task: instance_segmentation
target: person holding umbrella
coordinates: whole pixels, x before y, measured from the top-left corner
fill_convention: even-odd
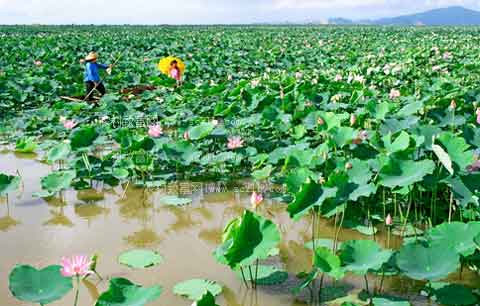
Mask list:
[[[111,72],[112,65],[101,64],[97,63],[98,55],[96,52],[90,52],[85,58],[85,59],[80,61],[85,64],[84,81],[86,85],[86,93],[85,100],[92,101],[93,99],[93,93],[96,89],[102,96],[107,92],[101,80],[99,73],[99,69],[104,69],[109,75]]]

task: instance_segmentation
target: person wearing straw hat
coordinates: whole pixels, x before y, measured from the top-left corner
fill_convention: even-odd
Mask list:
[[[99,95],[103,95],[107,92],[101,80],[99,73],[99,69],[103,69],[107,70],[107,74],[111,72],[112,65],[100,64],[96,62],[98,58],[98,54],[95,52],[91,52],[84,58],[85,66],[84,81],[86,85],[86,93],[85,100],[93,100],[93,91],[97,90],[101,94]]]

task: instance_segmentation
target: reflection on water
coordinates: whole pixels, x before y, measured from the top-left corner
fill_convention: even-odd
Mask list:
[[[127,243],[133,247],[143,248],[154,247],[155,247],[160,244],[160,243],[163,239],[152,229],[148,228],[144,228],[139,231],[133,233],[125,237],[124,238],[124,239]]]
[[[0,241],[2,245],[0,275],[4,278],[16,263],[44,265],[57,263],[62,256],[76,254],[100,254],[99,273],[106,277],[127,277],[138,283],[148,286],[159,284],[164,287],[164,293],[154,306],[191,305],[184,299],[173,295],[172,288],[178,282],[193,278],[205,278],[215,280],[223,284],[224,290],[217,303],[226,306],[252,306],[305,305],[310,298],[307,290],[297,297],[292,295],[291,289],[299,283],[294,274],[310,269],[312,262],[311,251],[303,246],[311,237],[311,220],[307,217],[294,223],[285,211],[285,205],[271,200],[266,200],[258,212],[276,223],[282,233],[279,256],[268,262],[288,271],[290,276],[287,282],[281,286],[260,289],[256,292],[245,288],[235,274],[227,267],[216,263],[212,253],[221,240],[222,230],[229,220],[242,214],[243,210],[249,207],[249,194],[229,191],[211,192],[201,189],[186,193],[181,184],[173,184],[166,189],[145,190],[126,185],[99,190],[68,191],[52,197],[36,200],[32,198],[32,193],[39,190],[39,179],[51,171],[49,167],[21,156],[22,160],[12,154],[0,155],[9,168],[0,171],[14,174],[17,169],[24,175],[25,189],[11,196],[9,205],[4,198],[0,204]],[[135,271],[119,265],[116,260],[119,254],[131,248],[149,248],[158,251],[164,258],[164,263],[149,270]],[[422,284],[408,279],[394,277],[385,279],[385,286],[390,293],[416,298]],[[83,281],[80,299],[84,305],[93,305],[99,294],[108,288],[108,280],[102,281],[94,278]],[[192,204],[180,207],[161,205],[158,199],[165,195],[167,190],[169,194],[192,198]],[[6,282],[0,283],[0,305],[18,306],[23,305],[11,297]],[[317,230],[320,238],[335,238],[335,230],[331,221],[320,220]],[[351,289],[350,294],[357,292],[364,287],[363,279],[349,275],[341,284]],[[352,230],[343,229],[339,237],[341,241],[352,239],[374,239]],[[470,284],[478,283],[478,277],[472,273],[463,273],[462,282]],[[375,238],[384,245],[386,239],[383,229]],[[56,306],[66,305],[74,298],[70,295],[65,300],[51,305]],[[371,277],[372,285],[379,280]],[[400,244],[398,239],[391,243]]]

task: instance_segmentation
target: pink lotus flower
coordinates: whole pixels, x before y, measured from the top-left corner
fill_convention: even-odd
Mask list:
[[[317,120],[317,124],[321,126],[325,124],[324,120],[323,119],[319,117]]]
[[[342,80],[342,76],[339,74],[336,75],[334,80],[337,82],[338,82]]]
[[[252,209],[256,209],[263,201],[263,195],[260,193],[253,192],[251,195],[250,201],[252,208]]]
[[[436,65],[432,67],[432,71],[437,71],[441,70],[441,66],[437,65]]]
[[[218,120],[214,119],[210,122],[215,126],[218,126],[219,122]]]
[[[64,128],[69,129],[73,129],[78,123],[74,120],[66,120],[63,122]]]
[[[61,270],[61,274],[66,277],[82,277],[94,273],[90,269],[92,262],[87,256],[80,255],[82,256],[74,256],[70,258],[64,257],[62,258],[61,263],[62,268]]]
[[[153,125],[149,126],[148,135],[152,137],[156,138],[162,135],[163,134],[163,130],[161,126],[158,124]]]
[[[189,140],[190,138],[189,133],[190,132],[186,131],[183,133],[183,137],[185,140]]]
[[[337,94],[331,97],[332,102],[336,103],[340,101],[342,99],[342,95],[341,94]]]
[[[36,60],[35,62],[34,60],[34,65],[37,66],[41,66],[43,64],[40,60]]]
[[[150,61],[150,58],[146,57],[144,57],[143,62],[146,62]]]
[[[301,79],[303,77],[303,73],[301,72],[296,72],[295,75],[296,80],[297,79]]]
[[[254,88],[258,86],[260,84],[260,80],[252,80],[251,82],[251,86]]]
[[[396,89],[391,89],[389,96],[389,98],[393,100],[394,99],[399,98],[401,95],[400,91]]]
[[[358,75],[354,76],[353,80],[356,82],[358,82],[362,84],[364,84],[366,80],[365,79],[363,76],[360,75],[356,76]]]
[[[386,226],[390,226],[393,225],[393,220],[390,214],[388,214],[385,220],[385,222]]]
[[[232,75],[228,75],[227,80],[228,78],[228,82],[229,81],[233,80],[233,76]]]
[[[480,160],[475,160],[477,161],[474,161],[471,165],[467,166],[467,171],[471,173],[472,172],[476,172],[480,170]]]
[[[443,59],[446,60],[447,60],[451,59],[452,55],[450,52],[445,52],[443,55]]]
[[[480,124],[480,108],[478,108],[476,112],[476,117],[477,115],[476,120],[477,124]]]
[[[364,141],[368,139],[368,132],[364,130],[363,130],[361,131],[360,131],[356,138],[353,140],[353,144],[359,145],[360,144]]]
[[[356,117],[355,114],[351,114],[350,119],[350,124],[351,126],[355,125],[356,121]]]
[[[318,84],[318,79],[314,78],[314,80],[313,78],[311,83],[314,85]]]
[[[227,147],[232,150],[243,147],[244,140],[242,140],[240,136],[234,136],[228,138],[228,142]]]

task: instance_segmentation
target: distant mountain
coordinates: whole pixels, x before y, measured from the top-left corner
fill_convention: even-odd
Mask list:
[[[480,12],[459,6],[454,6],[450,7],[431,10],[426,12],[389,18],[384,18],[376,20],[366,20],[356,21],[340,18],[329,19],[329,24],[365,24],[388,25],[429,25],[433,26],[436,25],[455,25],[459,26],[466,25],[480,25]],[[337,23],[338,21],[342,22]]]

